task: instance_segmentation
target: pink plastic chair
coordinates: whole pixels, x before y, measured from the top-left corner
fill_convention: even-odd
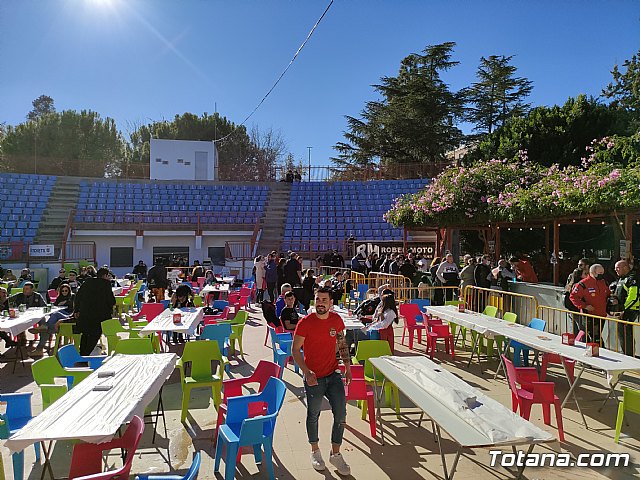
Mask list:
[[[197,285],[199,288],[203,288],[204,287],[205,279],[206,281],[205,277],[198,277],[197,280]]]
[[[76,444],[73,449],[69,478],[78,480],[89,479],[93,480],[128,479],[137,447],[144,431],[144,422],[140,417],[134,416],[122,437],[113,440],[108,442],[97,444],[86,443],[80,444]],[[113,449],[122,449],[126,450],[126,455],[123,466],[119,469],[102,472],[102,452]]]
[[[400,315],[404,320],[404,329],[401,343],[404,345],[405,335],[408,331],[409,341],[409,348],[413,350],[414,333],[417,332],[418,343],[422,343],[422,333],[425,329],[425,324],[417,324],[416,317],[418,316],[422,316],[418,305],[411,303],[400,304],[399,311]]]
[[[204,321],[204,325],[214,324],[222,320],[227,320],[230,312],[230,307],[226,306],[220,314],[214,315],[206,315],[203,317]]]
[[[362,407],[362,419],[365,420],[367,413],[369,417],[370,431],[372,438],[376,438],[377,434],[376,429],[376,423],[374,397],[373,387],[366,383],[364,375],[364,365],[351,365],[352,380],[350,384],[344,386],[346,399],[347,401],[354,400],[359,402],[363,401],[366,402],[366,411],[364,404]],[[342,365],[338,366],[344,376],[345,367]]]
[[[562,365],[563,359],[561,355],[553,353],[543,353],[540,374],[540,381],[545,382],[547,370],[549,364],[558,364]],[[564,358],[567,374],[569,377],[572,384],[574,383],[575,379],[574,370],[575,372],[575,360]],[[585,332],[581,330],[576,336],[575,341],[581,341],[585,334]]]
[[[520,416],[529,421],[531,408],[533,404],[542,404],[544,424],[551,425],[550,416],[550,405],[554,405],[560,441],[564,443],[563,423],[561,409],[561,403],[559,399],[554,393],[554,382],[543,382],[539,381],[537,371],[535,367],[515,367],[511,361],[506,356],[501,355],[506,368],[508,380],[512,395],[512,409],[515,413],[520,407]]]
[[[427,348],[427,352],[432,360],[437,347],[437,339],[445,339],[445,351],[450,351],[453,360],[455,358],[454,345],[454,339],[451,333],[448,325],[440,324],[435,324],[431,326],[431,331],[427,335],[428,339]]]
[[[49,289],[47,293],[51,303],[55,302],[56,299],[58,295],[58,293],[56,289]]]
[[[280,378],[281,367],[275,363],[265,360],[260,360],[256,368],[250,376],[224,380],[223,383],[223,399],[218,408],[218,414],[213,442],[216,443],[218,436],[218,432],[219,426],[223,424],[227,411],[227,402],[228,398],[235,397],[243,395],[242,386],[251,383],[259,383],[258,391],[254,393],[259,393],[263,391],[268,381],[271,377]],[[253,403],[249,405],[249,418],[264,414],[264,404]]]
[[[143,303],[142,307],[138,313],[132,318],[137,321],[144,315],[148,323],[150,322],[163,312],[165,308],[162,303]]]

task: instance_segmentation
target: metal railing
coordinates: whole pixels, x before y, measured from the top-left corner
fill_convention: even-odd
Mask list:
[[[66,262],[71,262],[85,260],[90,263],[95,264],[96,262],[96,246],[95,242],[90,242],[86,241],[80,242],[71,241],[69,242],[65,242],[61,251],[61,261],[63,265]]]
[[[355,167],[327,166],[300,166],[292,171],[299,175],[299,180],[304,182],[313,181],[359,181],[401,179],[432,178],[456,162],[448,161],[425,163],[403,163],[384,165],[372,165],[362,168]],[[274,181],[285,181],[289,169],[285,166],[277,165],[271,169],[270,178]]]
[[[479,312],[483,312],[486,306],[495,306],[498,310],[498,316],[502,317],[505,312],[512,312],[516,314],[518,318],[518,323],[525,325],[529,324],[531,320],[537,316],[538,303],[535,297],[518,293],[472,286],[467,286],[463,297],[467,307],[472,310]]]

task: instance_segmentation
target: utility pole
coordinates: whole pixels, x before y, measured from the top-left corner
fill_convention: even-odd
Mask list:
[[[310,183],[311,179],[311,149],[313,148],[312,146],[308,146],[308,180]]]

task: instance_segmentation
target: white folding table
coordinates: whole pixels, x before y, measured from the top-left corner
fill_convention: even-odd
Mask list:
[[[21,451],[33,443],[41,442],[45,458],[45,468],[53,480],[54,476],[49,459],[50,448],[45,443],[60,440],[79,440],[91,443],[101,443],[111,440],[123,425],[135,415],[144,418],[144,408],[160,393],[165,380],[173,373],[178,357],[172,353],[147,355],[116,355],[106,360],[99,368],[10,437],[5,444],[12,452]],[[160,398],[154,426],[154,431],[162,407]]]
[[[397,357],[392,355],[368,359],[375,371],[379,371],[387,381],[391,382],[415,405],[421,410],[420,422],[425,414],[432,422],[434,436],[438,445],[443,467],[445,480],[449,480],[454,476],[457,463],[464,449],[495,447],[515,447],[519,445],[529,445],[527,454],[531,453],[535,445],[556,441],[555,437],[529,422],[494,400],[426,357],[420,356]],[[441,430],[445,431],[458,446],[450,473],[448,471],[442,446],[442,437]],[[376,375],[374,375],[375,400],[382,445],[384,445],[384,433],[377,387]],[[524,466],[518,470],[518,479],[522,474]]]
[[[190,335],[194,335],[197,328],[204,318],[204,309],[200,307],[185,307],[187,308],[166,309],[140,330],[140,334],[145,335],[151,335],[157,332],[163,332],[180,333]],[[181,314],[181,323],[174,323],[173,318],[173,314]]]

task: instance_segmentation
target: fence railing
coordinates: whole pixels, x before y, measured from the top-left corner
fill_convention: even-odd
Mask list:
[[[300,166],[292,170],[294,174],[294,181],[358,181],[399,179],[433,178],[455,162],[450,161],[442,161],[427,163],[404,163],[384,165],[372,165],[362,168],[353,167],[329,166]],[[278,181],[286,181],[289,168],[279,165],[271,169],[271,180]]]
[[[495,306],[498,310],[498,316],[502,317],[505,312],[514,312],[518,317],[518,323],[526,325],[537,315],[538,302],[535,297],[518,293],[472,286],[468,286],[465,290],[463,299],[464,298],[467,308],[478,312],[482,312],[486,306]]]
[[[78,242],[72,241],[70,242],[66,242],[61,253],[61,259],[62,263],[84,260],[94,265],[96,261],[96,246],[95,242]]]

